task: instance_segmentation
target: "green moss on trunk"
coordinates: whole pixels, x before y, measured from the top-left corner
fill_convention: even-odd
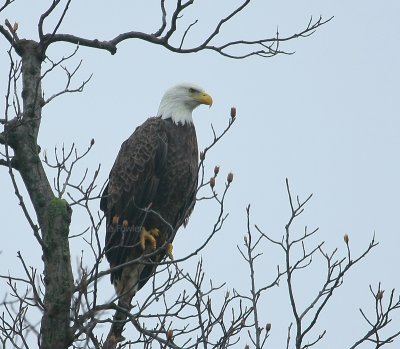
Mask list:
[[[46,342],[41,343],[44,348],[60,347],[61,344],[65,349],[71,340],[69,332],[69,314],[73,285],[73,280],[70,259],[70,254],[68,237],[72,211],[67,202],[63,199],[53,198],[48,205],[48,222],[47,231],[43,238],[45,249],[44,255],[46,282],[46,289],[45,306],[49,305],[42,322],[42,331],[48,330],[52,335],[46,338]]]

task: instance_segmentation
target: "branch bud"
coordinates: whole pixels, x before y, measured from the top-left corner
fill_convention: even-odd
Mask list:
[[[205,158],[205,154],[202,150],[200,153],[200,160],[204,160]]]
[[[376,297],[378,300],[382,300],[383,299],[384,291],[385,290],[380,290],[382,291],[378,291],[376,295]]]
[[[209,183],[212,190],[215,186],[215,177],[211,177]]]
[[[349,244],[349,235],[346,233],[344,236],[344,240],[347,245]]]
[[[227,176],[227,181],[229,185],[233,180],[234,175],[233,174],[232,172],[229,172]]]
[[[109,342],[111,345],[115,345],[115,347],[117,343],[117,339],[115,335],[113,334],[112,334],[109,340]]]
[[[172,330],[168,330],[167,333],[167,341],[171,341],[173,337],[173,331]]]
[[[94,138],[93,140],[92,138],[91,141],[90,145],[93,146],[95,142]]]
[[[244,348],[245,349],[250,349],[249,345],[246,344]]]
[[[236,107],[231,107],[230,115],[232,119],[235,119],[236,115]]]
[[[112,221],[113,226],[114,225],[118,225],[119,221],[119,216],[115,215],[114,217],[113,215]]]
[[[81,289],[84,294],[87,294],[87,274],[84,272],[81,279],[80,284]]]
[[[266,332],[269,332],[271,329],[271,323],[267,323],[265,327]]]
[[[219,166],[215,166],[214,171],[215,176],[219,173],[220,167]]]

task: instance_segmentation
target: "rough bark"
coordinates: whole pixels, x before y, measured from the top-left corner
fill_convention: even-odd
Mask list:
[[[43,230],[43,240],[44,250],[43,254],[45,267],[44,272],[45,276],[46,292],[44,300],[45,310],[41,325],[41,344],[42,349],[58,348],[67,348],[71,345],[73,338],[69,328],[70,305],[72,294],[73,279],[70,260],[70,254],[68,236],[72,212],[66,200],[53,198],[48,206],[48,222],[46,234]]]
[[[68,235],[72,211],[67,202],[55,197],[39,156],[40,149],[37,142],[42,110],[41,73],[41,66],[44,56],[40,44],[33,41],[20,40],[16,49],[22,59],[22,77],[23,89],[22,93],[23,107],[23,115],[6,124],[5,135],[7,142],[14,151],[12,166],[19,171],[34,207],[40,227],[42,252],[43,251],[45,292],[44,301],[44,312],[41,324],[40,339],[42,349],[68,348],[72,342],[69,326],[70,305],[73,287],[73,277],[71,268]]]

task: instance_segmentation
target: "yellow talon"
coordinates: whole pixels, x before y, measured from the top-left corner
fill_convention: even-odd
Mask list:
[[[145,250],[146,248],[146,241],[149,241],[151,245],[151,248],[153,251],[156,250],[157,246],[157,242],[155,238],[158,237],[160,232],[159,231],[157,228],[147,231],[143,226],[142,228],[140,238],[140,243],[142,250]]]
[[[153,229],[151,229],[150,232],[153,237],[159,237],[160,233],[159,229],[155,228]]]
[[[168,243],[166,247],[166,253],[168,257],[172,260],[173,260],[173,247],[172,243]]]

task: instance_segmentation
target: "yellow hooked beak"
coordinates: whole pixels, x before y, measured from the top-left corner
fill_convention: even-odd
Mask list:
[[[193,96],[193,100],[194,99],[200,103],[203,104],[208,105],[211,107],[213,103],[213,101],[212,97],[208,94],[204,92],[199,92]]]

